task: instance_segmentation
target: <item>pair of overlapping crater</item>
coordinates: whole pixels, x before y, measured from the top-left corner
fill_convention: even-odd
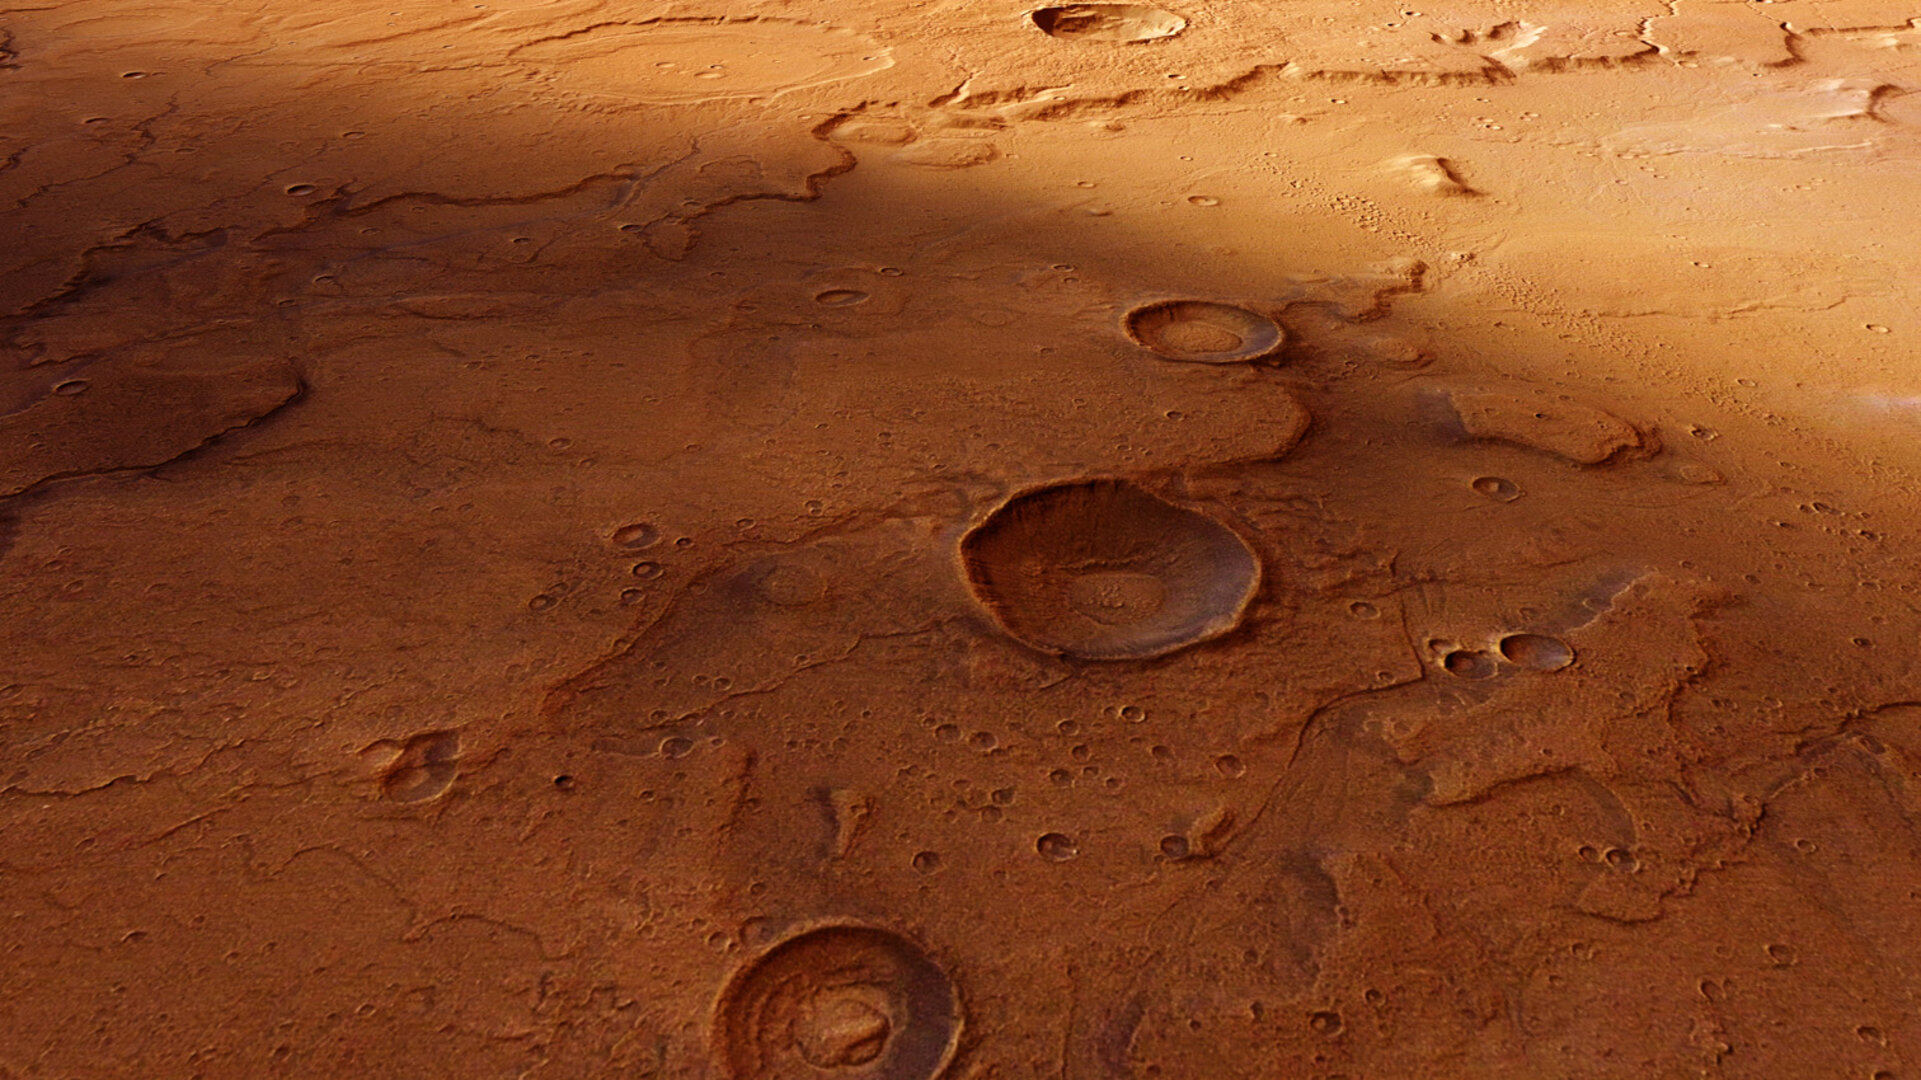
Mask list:
[[[864,925],[834,924],[815,928],[785,939],[739,971],[723,991],[714,1015],[715,1054],[732,1080],[930,1080],[942,1074],[954,1054],[963,1020],[959,995],[948,973],[918,945],[898,933]]]
[[[1097,478],[1039,488],[1011,497],[961,540],[961,561],[975,597],[1009,635],[1036,650],[1094,660],[1147,659],[1223,635],[1238,626],[1259,588],[1263,574],[1256,553],[1237,532],[1207,514],[1176,505],[1121,478]]]

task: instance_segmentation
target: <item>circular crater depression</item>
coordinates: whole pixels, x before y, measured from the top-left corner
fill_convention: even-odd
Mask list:
[[[1518,633],[1504,636],[1497,645],[1503,657],[1516,665],[1540,671],[1556,671],[1571,665],[1575,658],[1574,649],[1563,640],[1551,636],[1529,633]]]
[[[945,1069],[954,1053],[962,1023],[958,994],[946,972],[912,941],[892,932],[864,926],[832,925],[787,938],[738,972],[721,996],[715,1018],[715,1051],[732,1080],[800,1080],[830,1076],[847,1080],[931,1080]]]
[[[1241,536],[1209,516],[1171,504],[1122,479],[1094,479],[1041,488],[1012,497],[961,540],[962,562],[975,595],[1014,639],[1046,652],[1100,660],[1140,659],[1159,656],[1227,632],[1239,623],[1260,585],[1260,562]]]
[[[1238,306],[1209,301],[1171,299],[1131,309],[1122,323],[1128,336],[1139,345],[1164,358],[1177,361],[1205,363],[1231,363],[1258,360],[1278,352],[1286,340],[1282,328],[1272,319]]]
[[[1174,36],[1187,26],[1186,19],[1171,12],[1143,5],[1095,3],[1044,7],[1033,12],[1031,18],[1036,26],[1051,37],[1068,40],[1131,43],[1150,41]]]

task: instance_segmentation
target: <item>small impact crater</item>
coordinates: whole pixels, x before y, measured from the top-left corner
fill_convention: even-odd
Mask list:
[[[860,290],[844,288],[826,289],[814,295],[815,302],[825,306],[836,307],[845,307],[857,305],[869,299],[869,294]]]
[[[618,546],[637,550],[653,546],[659,539],[659,532],[651,523],[635,522],[618,527],[612,534],[611,539]]]
[[[1476,679],[1486,679],[1496,674],[1497,666],[1492,656],[1483,651],[1462,649],[1448,652],[1442,659],[1442,667],[1451,674],[1461,678]]]
[[[1177,300],[1148,304],[1130,310],[1124,318],[1124,330],[1134,342],[1163,358],[1177,361],[1218,364],[1255,361],[1278,353],[1285,341],[1284,331],[1274,320],[1239,306],[1209,301]]]
[[[1574,650],[1567,642],[1551,636],[1528,633],[1506,635],[1499,642],[1499,651],[1506,660],[1518,666],[1541,671],[1559,670],[1572,664],[1575,658]]]
[[[1056,832],[1049,832],[1039,837],[1035,844],[1036,852],[1043,858],[1051,862],[1065,862],[1079,856],[1079,845],[1067,834]]]
[[[1519,498],[1522,493],[1518,486],[1511,481],[1501,477],[1491,476],[1482,476],[1474,479],[1470,484],[1476,492],[1490,499],[1500,502],[1511,502]]]
[[[1037,9],[1031,16],[1034,25],[1051,37],[1064,40],[1117,43],[1138,43],[1169,38],[1181,32],[1187,25],[1186,19],[1171,12],[1143,5],[1119,4],[1074,4]]]
[[[1048,487],[1013,496],[961,541],[962,564],[976,596],[1012,638],[1044,652],[1101,660],[1153,658],[1225,633],[1238,625],[1261,583],[1261,564],[1241,536],[1209,516],[1176,506],[1122,479],[1096,479]]]
[[[941,1074],[953,1056],[962,1025],[959,998],[948,974],[919,947],[899,934],[865,926],[835,925],[804,932],[780,942],[735,974],[716,1006],[714,1034],[716,1056],[734,1080],[816,1076],[829,1073],[865,1080],[929,1080]]]

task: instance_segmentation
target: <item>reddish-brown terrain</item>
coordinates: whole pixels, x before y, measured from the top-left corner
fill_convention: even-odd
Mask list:
[[[1921,1064],[1921,0],[1233,0],[1031,8],[995,2],[67,2],[0,13],[0,320],[0,1077],[626,1077],[668,1080],[1280,1080],[1390,1078],[1901,1078]]]

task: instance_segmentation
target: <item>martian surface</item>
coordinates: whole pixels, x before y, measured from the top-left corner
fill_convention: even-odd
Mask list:
[[[1921,0],[1181,0],[1032,7],[992,0],[235,0],[68,0],[0,12],[0,1077],[835,1080],[1362,1080],[1366,1078],[1914,1078],[1921,1056]]]

